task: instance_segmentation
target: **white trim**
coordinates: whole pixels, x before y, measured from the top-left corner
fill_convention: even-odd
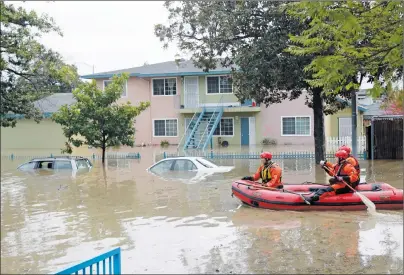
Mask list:
[[[310,115],[307,115],[303,116],[281,116],[281,126],[280,124],[281,130],[281,136],[289,136],[294,137],[305,136],[309,136],[313,135],[311,133],[312,129],[311,124],[311,117]],[[309,134],[307,135],[293,134],[295,135],[287,134],[283,134],[283,118],[309,118]],[[296,125],[295,126],[296,128]]]
[[[166,97],[179,95],[178,87],[178,78],[176,77],[162,77],[160,78],[151,78],[151,93],[152,97]],[[170,95],[154,95],[153,91],[154,85],[153,80],[157,80],[160,79],[176,79],[176,94]],[[164,85],[164,94],[165,92],[165,83]]]
[[[226,102],[224,103],[203,103],[198,106],[203,107],[211,107],[222,106],[226,107],[232,105],[230,106],[240,107],[241,105],[241,103],[239,102]]]
[[[221,117],[221,120],[223,119],[232,119],[233,133],[233,135],[221,135],[221,131],[220,126],[221,121],[219,123],[217,126],[219,127],[219,131],[220,135],[214,135],[214,134],[211,136],[218,137],[234,137],[235,132],[235,128],[234,117]]]
[[[251,116],[250,118],[249,116],[249,145],[255,145],[256,143],[256,118],[255,116]],[[252,122],[253,120],[253,123]],[[253,128],[252,126],[253,125]],[[241,130],[241,127],[240,128]]]
[[[231,78],[231,75],[228,75],[224,74],[222,75],[217,75],[205,76],[205,94],[208,95],[234,95],[234,84],[232,80],[232,92],[230,93],[220,93],[220,76],[230,76]],[[208,93],[208,89],[207,80],[208,77],[218,77],[219,79],[219,93]]]
[[[126,93],[123,97],[122,94],[120,98],[127,98],[128,96],[128,81],[125,81],[125,82]],[[109,81],[112,82],[112,79],[110,78],[108,79],[104,79],[103,82],[103,92],[105,89],[105,81]]]
[[[187,78],[196,78],[197,80],[197,106],[195,107],[194,108],[198,108],[200,105],[199,85],[199,76],[185,76],[184,78],[183,85],[184,97],[184,108],[192,108],[194,107],[188,107],[186,106],[187,102],[187,96],[186,87],[186,83],[185,83]]]
[[[179,135],[178,130],[179,132],[178,118],[154,118],[156,119],[152,119],[152,133],[154,138],[158,138],[171,137],[178,137]],[[157,120],[165,120],[163,121],[170,120],[176,120],[177,122],[177,135],[175,136],[155,136],[155,126],[154,122]]]

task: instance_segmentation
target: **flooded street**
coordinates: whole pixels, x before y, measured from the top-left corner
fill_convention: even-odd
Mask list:
[[[377,215],[371,216],[365,212],[298,212],[272,211],[241,206],[239,201],[231,196],[231,182],[254,172],[259,164],[259,160],[212,159],[216,164],[236,166],[234,170],[228,173],[212,175],[197,183],[188,184],[186,179],[162,179],[144,171],[156,160],[153,148],[141,148],[141,160],[109,159],[104,170],[99,160],[92,161],[95,166],[89,173],[72,174],[68,172],[63,174],[23,173],[14,169],[28,159],[1,159],[1,273],[52,273],[116,247],[122,247],[122,273],[300,273],[374,273],[403,273],[403,211],[379,211]],[[403,188],[403,170],[402,161],[368,161],[360,161],[368,182],[386,182],[395,187]],[[313,160],[305,159],[276,160],[284,169],[283,182],[296,183],[307,181],[322,182],[326,180],[323,170],[316,168]]]

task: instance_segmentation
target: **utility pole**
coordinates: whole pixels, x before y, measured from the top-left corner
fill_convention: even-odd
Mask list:
[[[352,120],[352,144],[352,152],[351,152],[353,156],[357,157],[357,94],[355,89],[354,88],[351,92],[351,100]]]

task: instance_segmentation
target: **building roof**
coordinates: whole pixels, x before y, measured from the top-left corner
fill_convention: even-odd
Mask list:
[[[77,101],[74,98],[72,93],[56,93],[51,95],[40,100],[34,102],[35,107],[39,108],[42,112],[47,113],[53,113],[57,111],[58,111],[61,106],[66,104],[69,105],[73,104]]]
[[[73,97],[73,93],[56,93],[51,95],[34,102],[34,106],[41,110],[43,114],[43,117],[49,117],[54,113],[59,110],[59,108],[63,105],[67,104],[68,105],[74,104],[76,101]],[[6,114],[6,118],[7,117],[20,119],[25,117],[25,115],[19,114],[10,113]]]
[[[376,102],[372,104],[367,106],[367,110],[364,113],[364,119],[371,119],[371,117],[376,116],[384,115],[385,113],[385,111],[380,108],[381,104],[380,102]]]
[[[185,76],[210,75],[227,74],[231,72],[231,67],[224,67],[218,62],[216,69],[205,72],[200,68],[198,68],[194,65],[192,60],[184,60],[179,63],[179,67],[175,61],[169,61],[165,62],[146,65],[131,68],[116,70],[81,76],[81,78],[88,79],[92,79],[109,78],[116,74],[127,73],[131,76],[144,77]],[[237,67],[233,65],[233,67]]]
[[[365,112],[367,109],[367,107],[362,106],[364,105],[358,104],[357,103],[358,110],[362,112]],[[347,102],[349,107],[350,105],[351,107],[351,101],[349,100],[344,99],[339,97],[336,98],[336,99],[341,102]]]

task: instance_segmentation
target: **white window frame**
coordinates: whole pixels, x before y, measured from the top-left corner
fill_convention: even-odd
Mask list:
[[[178,77],[163,77],[161,78],[151,78],[151,93],[152,97],[162,97],[175,96],[179,95],[179,94]],[[164,86],[164,95],[154,95],[154,81],[152,80],[161,80],[161,79],[165,80],[166,79],[175,79],[176,81],[176,94],[174,95],[165,95],[165,83]]]
[[[155,118],[157,119],[152,119],[152,125],[153,137],[157,138],[172,137],[178,137],[179,134],[178,129],[179,131],[178,118]],[[159,121],[161,120],[165,120],[163,121],[170,120],[176,120],[177,122],[177,128],[176,126],[177,135],[175,136],[166,136],[168,135],[162,136],[156,136],[155,133],[155,121]]]
[[[121,93],[121,98],[127,98],[128,96],[128,81],[125,81],[125,95],[122,95]],[[112,82],[112,79],[104,79],[103,82],[103,90],[105,90],[105,86],[106,88],[105,83],[106,81],[111,82]]]
[[[281,130],[281,136],[289,136],[293,137],[306,136],[311,136],[312,128],[311,116],[307,115],[302,115],[304,116],[281,116],[281,126],[280,124]],[[308,135],[294,134],[283,134],[283,118],[309,118],[309,133]],[[296,128],[296,123],[295,126]]]
[[[220,126],[221,120],[218,125],[219,129],[219,133],[221,134],[217,135],[213,134],[213,136],[218,137],[234,137],[235,131],[234,117],[221,117],[221,119],[231,119],[232,121],[233,131],[233,135],[222,135],[221,132]]]
[[[232,81],[232,92],[230,93],[220,93],[220,77],[222,76],[227,77],[231,77],[231,75],[212,75],[208,76],[205,76],[205,94],[208,95],[233,95],[234,93],[234,84]],[[207,81],[208,77],[218,77],[219,79],[219,93],[208,93],[208,83]]]

